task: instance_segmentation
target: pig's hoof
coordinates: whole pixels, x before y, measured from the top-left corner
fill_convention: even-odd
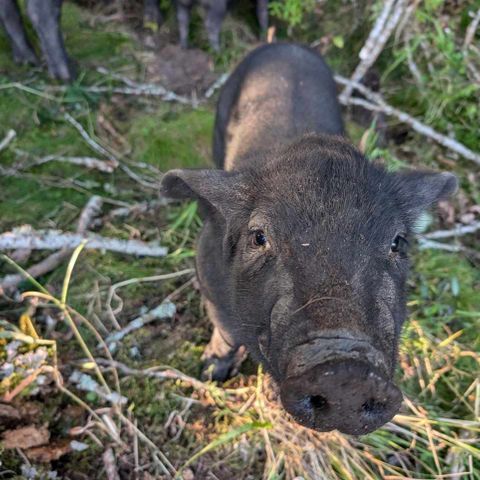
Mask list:
[[[13,48],[13,58],[15,63],[21,65],[28,64],[38,66],[39,62],[37,57],[33,51],[29,49],[23,49]]]
[[[50,76],[64,82],[69,82],[73,81],[76,77],[76,70],[71,61],[69,60],[66,62],[60,62],[48,65],[48,68]]]
[[[245,359],[247,355],[245,347],[241,346],[236,350],[228,355],[220,357],[215,355],[204,357],[204,361],[201,376],[203,380],[206,380],[219,382],[223,382],[237,374],[241,365]]]

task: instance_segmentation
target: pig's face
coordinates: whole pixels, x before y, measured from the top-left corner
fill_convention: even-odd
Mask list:
[[[438,200],[446,197],[456,189],[456,178],[450,174],[416,172],[392,174],[370,163],[341,138],[308,136],[269,157],[252,161],[248,170],[236,172],[208,171],[177,171],[167,174],[163,183],[169,195],[199,198],[207,214],[222,226],[223,238],[216,239],[230,280],[225,290],[236,316],[229,329],[237,341],[243,343],[271,374],[279,386],[283,405],[299,423],[320,431],[336,429],[351,434],[369,433],[391,419],[401,405],[401,392],[392,382],[401,327],[406,317],[405,287],[409,265],[407,249],[415,222],[422,211]]]

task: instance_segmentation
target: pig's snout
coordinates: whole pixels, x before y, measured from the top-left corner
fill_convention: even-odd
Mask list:
[[[328,431],[336,429],[346,434],[357,435],[365,434],[373,431],[392,419],[399,409],[403,395],[388,377],[379,353],[373,349],[366,347],[367,342],[358,342],[357,348],[353,348],[356,342],[346,339],[347,350],[323,349],[312,356],[318,361],[312,362],[307,360],[315,344],[310,343],[306,347],[297,349],[287,370],[287,379],[280,384],[281,401],[284,407],[298,423],[318,431]],[[338,341],[320,342],[325,347],[325,343],[338,344]],[[364,353],[368,348],[369,356]]]

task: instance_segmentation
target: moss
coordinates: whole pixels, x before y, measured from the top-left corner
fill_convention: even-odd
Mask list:
[[[211,140],[214,116],[211,111],[201,109],[184,111],[177,107],[169,107],[162,106],[153,115],[139,115],[133,119],[129,137],[134,149],[134,155],[138,160],[152,164],[165,171],[172,168],[209,166],[210,162]]]

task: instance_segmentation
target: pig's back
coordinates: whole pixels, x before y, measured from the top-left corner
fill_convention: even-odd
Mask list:
[[[302,134],[313,132],[335,134],[343,134],[343,125],[336,93],[336,87],[330,70],[321,57],[311,49],[293,44],[269,44],[256,49],[243,60],[233,73],[223,88],[218,102],[213,147],[214,159],[217,166],[229,170],[240,167],[250,158],[263,153],[279,145],[289,143]]]

